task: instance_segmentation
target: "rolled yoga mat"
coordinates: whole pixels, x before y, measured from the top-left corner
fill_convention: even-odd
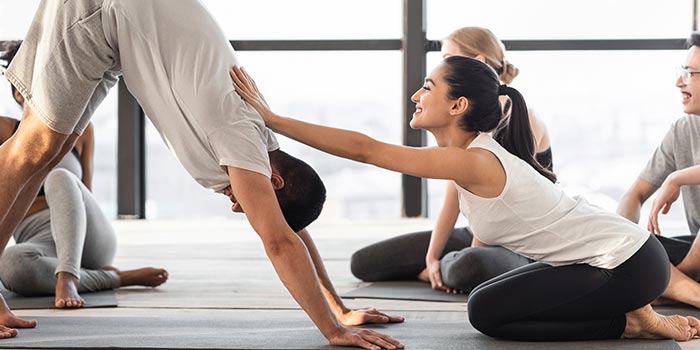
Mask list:
[[[261,311],[251,310],[222,314],[204,311],[183,311],[156,317],[98,317],[70,316],[36,317],[40,324],[34,329],[22,329],[16,338],[0,340],[0,348],[65,349],[274,349],[322,349],[345,350],[347,347],[331,347],[309,319],[298,311]],[[541,342],[515,342],[495,340],[476,331],[465,321],[441,321],[409,320],[402,324],[378,325],[368,327],[389,335],[401,341],[409,349],[429,350],[433,349],[452,350],[569,350],[577,349],[588,350],[681,350],[675,341],[627,340],[545,343]]]
[[[446,302],[458,302],[467,303],[468,294],[449,294],[443,291],[433,290],[430,284],[418,281],[392,281],[390,282],[375,282],[367,286],[355,289],[341,295],[342,298],[356,298],[379,299],[425,301]]]

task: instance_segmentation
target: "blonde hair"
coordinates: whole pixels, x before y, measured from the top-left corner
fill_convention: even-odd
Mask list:
[[[488,29],[479,27],[465,27],[456,30],[447,36],[443,41],[449,41],[457,46],[463,55],[474,57],[480,55],[484,57],[487,64],[493,68],[499,76],[499,79],[506,84],[510,84],[514,78],[518,75],[519,70],[505,59],[505,51],[503,43]]]

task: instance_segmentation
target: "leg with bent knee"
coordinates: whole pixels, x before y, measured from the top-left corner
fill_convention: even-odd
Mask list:
[[[447,287],[469,293],[477,286],[486,281],[502,274],[533,262],[533,261],[502,247],[470,247],[461,250],[448,253],[441,260],[441,274],[444,283]]]
[[[35,198],[44,179],[48,173],[73,146],[78,135],[65,135],[57,133],[49,128],[26,107],[23,121],[17,133],[13,136],[0,147],[0,188],[4,188],[0,193],[0,254],[7,244],[13,231],[25,215]]]
[[[477,287],[470,296],[468,304],[468,316],[473,326],[484,334],[503,339],[533,341],[559,341],[634,338],[642,338],[688,340],[695,335],[700,327],[700,321],[692,317],[672,316],[662,316],[655,313],[648,304],[662,293],[669,279],[668,260],[661,244],[656,239],[650,239],[638,252],[622,264],[612,269],[603,269],[584,264],[577,264],[557,267],[538,262],[517,269],[490,280]]]
[[[363,248],[354,253],[351,258],[351,270],[354,276],[361,280],[370,282],[379,281],[416,279],[421,272],[426,269],[425,257],[427,253],[432,231],[425,231],[407,234],[388,239]],[[453,230],[444,250],[443,254],[449,252],[463,249],[471,244],[472,236],[467,228],[458,228]]]

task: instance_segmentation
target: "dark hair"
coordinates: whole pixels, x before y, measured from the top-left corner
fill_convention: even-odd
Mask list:
[[[0,64],[2,66],[7,69],[12,61],[16,55],[22,42],[23,41],[4,41],[0,46],[0,60],[5,62]],[[11,84],[12,95],[16,102],[21,105],[20,101],[15,97],[17,89]]]
[[[697,32],[692,32],[690,36],[686,41],[687,48],[694,46],[700,47],[700,32],[695,31]]]
[[[469,131],[487,132],[494,131],[493,138],[507,150],[529,164],[543,176],[556,183],[556,175],[545,168],[534,159],[535,145],[529,120],[528,109],[523,97],[516,89],[501,85],[499,80],[492,68],[480,61],[472,58],[459,56],[452,56],[445,59],[442,63],[446,66],[445,80],[449,86],[448,94],[451,99],[456,99],[462,96],[469,100],[469,107],[460,120],[460,126]],[[509,114],[504,112],[499,99],[500,94],[508,96],[512,102]]]
[[[271,163],[277,170],[286,183],[282,189],[275,191],[284,216],[288,224],[293,231],[297,232],[303,229],[313,222],[321,213],[326,197],[326,189],[320,177],[312,167],[306,163],[280,150],[270,152],[270,159]]]

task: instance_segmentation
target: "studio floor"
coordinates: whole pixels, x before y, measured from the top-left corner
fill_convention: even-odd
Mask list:
[[[119,307],[115,308],[68,310],[20,310],[15,313],[28,318],[83,317],[130,317],[134,316],[167,317],[197,315],[236,319],[250,314],[273,323],[287,317],[302,318],[306,316],[277,278],[258,238],[246,222],[229,220],[197,221],[121,221],[115,222],[119,241],[119,247],[115,264],[120,270],[149,266],[166,268],[170,274],[168,282],[157,288],[127,288],[116,291]],[[349,261],[352,252],[370,243],[404,232],[430,229],[433,222],[426,220],[396,220],[392,221],[350,222],[317,222],[309,229],[323,257],[330,275],[338,292],[342,293],[358,287],[361,283],[350,274]],[[381,310],[406,317],[407,321],[415,320],[432,321],[466,321],[466,304],[430,302],[354,299],[344,301],[348,307],[376,307]],[[700,349],[700,339],[680,344],[683,349]],[[310,328],[308,332],[318,332]]]

